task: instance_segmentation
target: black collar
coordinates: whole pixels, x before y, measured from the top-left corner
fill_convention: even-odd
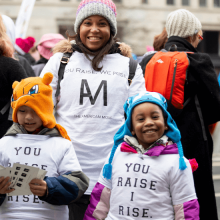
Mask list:
[[[176,45],[178,49],[178,51],[185,51],[198,52],[186,39],[179,37],[175,36],[171,36],[168,40],[166,44],[165,45],[165,49],[168,50],[169,50],[169,49],[172,45]],[[173,51],[173,48],[170,50]]]

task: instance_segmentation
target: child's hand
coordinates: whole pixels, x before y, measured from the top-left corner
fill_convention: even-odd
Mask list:
[[[9,193],[15,190],[13,189],[8,189],[9,185],[10,187],[11,182],[8,182],[10,178],[11,177],[5,177],[7,178],[1,177],[0,180],[0,194],[4,194]]]
[[[33,179],[29,184],[31,192],[35,195],[42,197],[43,196],[47,193],[47,184],[44,180],[34,179]]]

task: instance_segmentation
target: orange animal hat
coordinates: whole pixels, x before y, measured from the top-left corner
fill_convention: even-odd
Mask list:
[[[48,84],[50,84],[53,78],[53,73],[46,73],[43,78],[37,77],[31,77],[21,80],[21,82],[15,81],[12,86],[13,90],[12,100],[11,105],[13,109],[13,113],[12,118],[14,122],[18,123],[17,116],[17,111],[19,107],[24,105],[32,108],[41,119],[44,127],[51,129],[55,127],[57,128],[62,136],[67,139],[70,140],[70,139],[66,131],[62,126],[57,124],[55,118],[53,114],[53,108],[54,108],[52,96],[52,87]]]

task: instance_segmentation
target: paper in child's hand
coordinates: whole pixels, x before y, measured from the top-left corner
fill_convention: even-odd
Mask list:
[[[24,190],[29,183],[32,179],[36,178],[37,175],[39,171],[39,168],[29,166],[20,164],[19,163],[15,163],[13,166],[12,170],[13,180],[13,184],[11,188]],[[15,180],[14,178],[15,176]]]
[[[44,179],[45,175],[46,175],[47,171],[39,169],[39,168],[21,164],[17,163],[14,163],[12,168],[10,167],[6,167],[0,166],[0,177],[8,177],[9,175],[11,184],[9,187],[9,188],[13,188],[16,189],[12,192],[7,194],[9,195],[7,196],[22,195],[32,195],[29,184],[32,179]]]

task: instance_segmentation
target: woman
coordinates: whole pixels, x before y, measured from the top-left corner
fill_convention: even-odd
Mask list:
[[[9,38],[6,33],[6,29],[3,22],[2,16],[0,14],[0,80],[0,133],[0,139],[5,134],[8,129],[12,124],[12,120],[8,120],[9,116],[10,104],[10,100],[12,93],[12,85],[14,81],[22,81],[20,80],[27,77],[27,76],[24,70],[20,64],[13,57],[14,50],[11,42]]]
[[[213,181],[212,176],[212,161],[213,145],[212,138],[209,131],[208,126],[220,120],[220,92],[216,74],[212,63],[209,56],[207,54],[199,53],[196,48],[202,39],[202,26],[199,20],[190,12],[181,8],[169,14],[166,21],[166,28],[168,36],[168,40],[165,46],[165,50],[173,50],[176,46],[178,51],[194,52],[188,54],[190,64],[189,65],[187,75],[187,80],[184,89],[184,99],[189,101],[180,113],[176,114],[173,108],[170,112],[176,122],[178,127],[181,132],[181,139],[185,157],[189,159],[194,158],[197,160],[199,167],[197,171],[193,173],[196,191],[200,207],[200,219],[205,220],[209,219],[216,220],[218,219]],[[142,60],[141,66],[145,74],[145,68],[147,63],[150,59],[147,57]],[[198,105],[200,105],[200,109],[199,111]]]
[[[90,185],[84,196],[81,200],[83,204],[74,204],[70,210],[70,219],[72,219],[71,211],[75,214],[74,219],[82,219],[88,204],[90,195],[93,188],[98,179],[99,174],[107,156],[113,145],[113,136],[124,122],[124,116],[123,105],[127,98],[140,92],[145,90],[143,74],[139,65],[138,65],[130,87],[128,83],[129,69],[129,59],[127,56],[131,57],[131,49],[123,44],[117,44],[114,38],[117,32],[116,17],[116,8],[114,3],[110,0],[83,0],[78,7],[74,28],[76,33],[72,47],[69,42],[59,42],[55,49],[55,54],[47,63],[41,74],[42,77],[46,72],[50,72],[55,76],[51,84],[55,94],[57,90],[58,73],[60,62],[64,52],[73,52],[66,66],[63,79],[60,85],[61,86],[59,100],[56,113],[57,117],[57,122],[66,128],[75,148],[77,156],[84,172],[90,179]]]

